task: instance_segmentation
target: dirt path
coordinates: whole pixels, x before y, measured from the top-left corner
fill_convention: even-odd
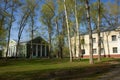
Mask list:
[[[113,66],[109,72],[104,74],[97,79],[100,80],[120,80],[120,62],[111,62],[111,64],[115,64],[117,65]]]

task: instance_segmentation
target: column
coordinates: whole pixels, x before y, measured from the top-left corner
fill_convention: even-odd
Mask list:
[[[46,53],[46,44],[45,47],[45,58],[47,56]]]
[[[26,57],[26,45],[24,45],[24,57]]]
[[[42,43],[40,47],[41,49],[40,48],[41,51],[40,55],[42,58]]]
[[[118,52],[120,55],[120,33],[119,31],[118,40]]]
[[[36,55],[38,58],[38,45],[36,43]]]

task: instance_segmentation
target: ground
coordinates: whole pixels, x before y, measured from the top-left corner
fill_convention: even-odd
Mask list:
[[[118,76],[120,75],[116,74],[120,72],[119,65],[118,66],[120,59],[104,58],[106,59],[102,59],[102,62],[98,63],[96,59],[95,62],[95,64],[91,65],[87,62],[89,62],[88,59],[82,59],[81,61],[79,60],[75,60],[71,63],[70,61],[69,63],[69,59],[20,59],[14,60],[16,59],[11,59],[6,61],[4,60],[0,60],[0,80],[110,80],[111,75],[113,77],[112,80],[117,80],[116,78],[120,77]],[[109,71],[113,71],[113,75],[109,74],[112,73]]]
[[[114,62],[116,61],[110,63],[113,64],[117,64],[111,68],[111,70],[103,75],[99,76],[98,80],[120,80],[120,62]]]

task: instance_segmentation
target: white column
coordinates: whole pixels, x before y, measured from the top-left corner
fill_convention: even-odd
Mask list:
[[[13,54],[15,58],[15,45],[14,47],[14,52],[13,50],[14,54]]]
[[[12,52],[11,50],[12,55],[11,56],[15,55],[14,54],[13,49],[14,51],[14,46],[12,46]]]
[[[120,33],[119,31],[118,40],[118,52],[120,55]]]
[[[36,46],[37,45],[33,44],[32,49],[32,57],[34,57],[34,51],[36,56]]]
[[[41,51],[40,55],[42,58],[42,43],[40,47],[41,49]]]
[[[47,56],[46,53],[46,44],[45,47],[45,56]]]
[[[8,56],[10,57],[11,52],[11,48],[9,46],[9,52]]]
[[[26,43],[25,46],[25,57],[27,57],[27,47],[26,49],[27,45]]]
[[[36,55],[38,58],[38,45],[36,45]]]

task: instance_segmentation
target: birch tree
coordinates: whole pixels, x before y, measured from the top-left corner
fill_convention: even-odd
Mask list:
[[[45,26],[47,26],[48,35],[49,49],[49,55],[48,53],[49,59],[51,57],[52,45],[52,27],[53,29],[52,24],[53,24],[52,21],[54,17],[55,13],[54,15],[54,6],[53,1],[47,1],[42,7],[41,11],[42,17],[41,15],[40,19]]]
[[[97,22],[98,20],[97,29],[98,41],[98,60],[100,63],[101,57],[101,45],[100,32],[100,0],[98,0],[98,17]]]
[[[33,41],[32,43],[34,35],[35,21],[34,19],[36,14],[35,15],[35,10],[38,4],[37,5],[36,0],[32,0],[31,2],[31,0],[27,0],[27,7],[29,8],[30,12],[30,18],[29,16],[30,20],[30,23],[29,21],[31,28],[31,49],[30,58],[32,58],[33,50]]]
[[[9,47],[10,37],[11,33],[12,25],[15,20],[14,11],[15,13],[15,7],[17,7],[17,1],[19,0],[13,1],[15,0],[11,1],[7,1],[5,2],[9,3],[8,9],[9,7],[10,11],[10,20],[8,26],[8,33],[7,44],[6,57],[7,59]]]
[[[64,4],[65,16],[66,21],[67,31],[68,42],[69,48],[70,57],[70,61],[71,63],[73,59],[72,56],[72,51],[71,42],[70,33],[70,29],[68,21],[68,16],[66,4],[66,0],[64,0]]]
[[[94,63],[93,58],[93,46],[92,33],[91,23],[90,18],[91,20],[90,15],[90,11],[89,0],[85,0],[85,4],[87,16],[86,15],[87,19],[87,25],[88,23],[87,27],[88,25],[89,38],[89,53],[90,51],[89,56],[89,63],[92,64]]]
[[[21,16],[21,18],[19,20],[18,26],[19,24],[18,33],[18,37],[16,49],[16,57],[18,57],[19,52],[20,40],[24,29],[26,25],[31,12],[30,11],[29,9],[25,4],[22,8],[21,13],[22,11]]]

